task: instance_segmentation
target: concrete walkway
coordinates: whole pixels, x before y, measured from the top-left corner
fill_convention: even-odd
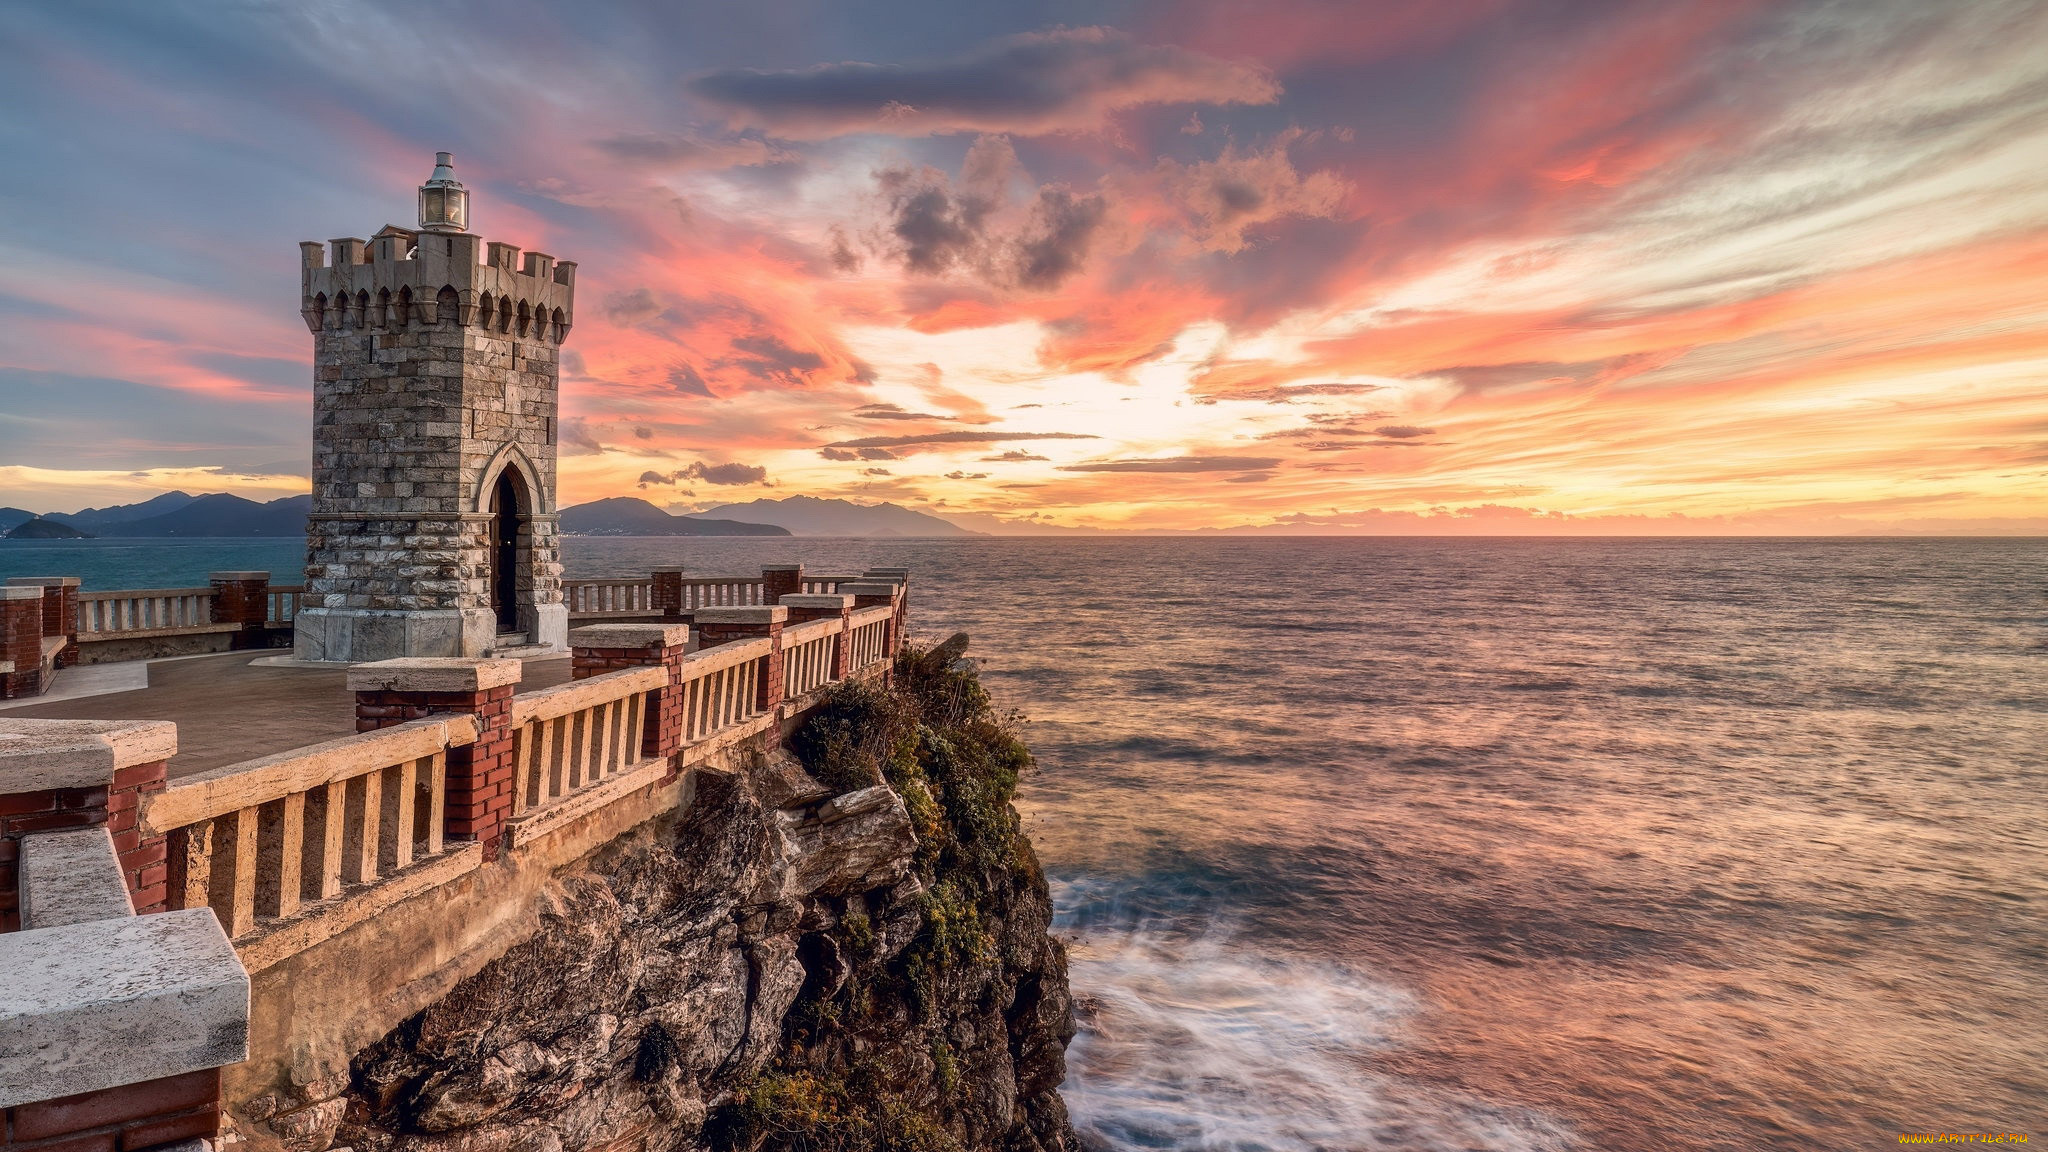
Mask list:
[[[170,720],[179,725],[179,753],[168,766],[172,778],[354,733],[354,701],[346,686],[346,669],[253,667],[251,661],[278,653],[252,651],[147,662],[147,687],[85,696],[42,700],[4,711],[7,718]],[[573,677],[571,660],[557,658],[525,661],[521,692],[568,682]],[[67,677],[91,678],[103,668],[132,668],[136,665],[106,665],[60,671],[52,691],[63,693]]]

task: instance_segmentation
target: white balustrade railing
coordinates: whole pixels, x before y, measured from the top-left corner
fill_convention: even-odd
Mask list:
[[[268,603],[266,621],[269,626],[276,627],[290,625],[295,619],[301,605],[301,600],[307,590],[302,586],[272,586],[267,587]]]
[[[785,628],[782,634],[784,670],[784,699],[797,699],[827,685],[833,678],[833,662],[844,623],[835,617],[803,623]]]
[[[687,610],[705,607],[755,606],[765,603],[765,585],[760,577],[686,577],[681,581],[682,609]]]
[[[721,645],[686,656],[682,665],[682,683],[684,691],[684,744],[696,742],[727,728],[749,721],[762,713],[763,687],[773,643],[765,638]]]
[[[212,588],[181,588],[134,591],[83,592],[78,596],[78,631],[82,639],[122,633],[150,632],[154,633],[211,628],[214,596]]]
[[[512,704],[514,782],[513,813],[515,817],[627,772],[643,763],[647,720],[647,694],[668,684],[667,668],[651,667],[627,669],[516,696]]]
[[[652,581],[647,578],[622,578],[618,579],[597,579],[565,580],[562,585],[566,606],[572,615],[589,618],[643,616],[655,613]]]
[[[879,605],[854,611],[848,620],[851,635],[849,641],[849,668],[858,671],[892,658],[893,654],[888,649],[888,632],[895,609],[888,605]]]
[[[169,900],[173,908],[212,907],[230,937],[238,939],[296,915],[311,904],[345,895],[352,887],[370,885],[444,852],[447,749],[474,743],[478,733],[473,717],[454,713],[317,744],[180,778],[144,802],[144,831],[168,836]]]

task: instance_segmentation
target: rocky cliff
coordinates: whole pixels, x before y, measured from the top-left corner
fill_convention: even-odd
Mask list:
[[[958,655],[959,638],[940,649],[903,658],[892,687],[843,685],[781,751],[737,758],[727,771],[697,771],[691,803],[643,836],[620,840],[559,878],[536,933],[356,1057],[334,1146],[362,1152],[580,1152],[584,1150],[842,1150],[1050,1152],[1077,1147],[1057,1091],[1072,1030],[1064,951],[1050,936],[1048,890],[1009,800],[1030,757]]]

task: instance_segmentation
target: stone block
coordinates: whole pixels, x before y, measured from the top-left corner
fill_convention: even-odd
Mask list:
[[[681,647],[687,643],[688,626],[680,624],[615,624],[585,626],[567,633],[570,646],[580,648],[652,648]]]
[[[21,920],[24,931],[134,916],[126,878],[110,832],[103,826],[69,831],[45,833],[26,837],[21,843],[17,885]]]
[[[0,1107],[11,1107],[229,1065],[247,1059],[249,980],[212,910],[201,908],[0,934],[0,1018]]]
[[[177,726],[170,721],[49,720],[0,718],[0,795],[61,789],[104,787],[118,771],[131,766],[170,759],[177,751]]]
[[[348,683],[351,691],[428,692],[471,693],[518,683],[522,676],[522,663],[512,659],[402,658],[355,665],[348,670]]]
[[[697,624],[721,624],[766,625],[786,622],[789,614],[787,609],[778,605],[710,607],[696,609],[693,614]]]
[[[856,598],[851,594],[840,593],[826,594],[790,593],[780,597],[778,604],[790,608],[794,608],[830,611],[834,612],[852,608]]]

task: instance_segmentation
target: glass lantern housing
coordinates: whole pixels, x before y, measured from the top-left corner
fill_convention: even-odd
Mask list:
[[[462,184],[453,177],[451,153],[439,152],[436,159],[436,166],[430,178],[419,190],[419,226],[422,231],[437,232],[462,232],[468,229],[468,193]]]

